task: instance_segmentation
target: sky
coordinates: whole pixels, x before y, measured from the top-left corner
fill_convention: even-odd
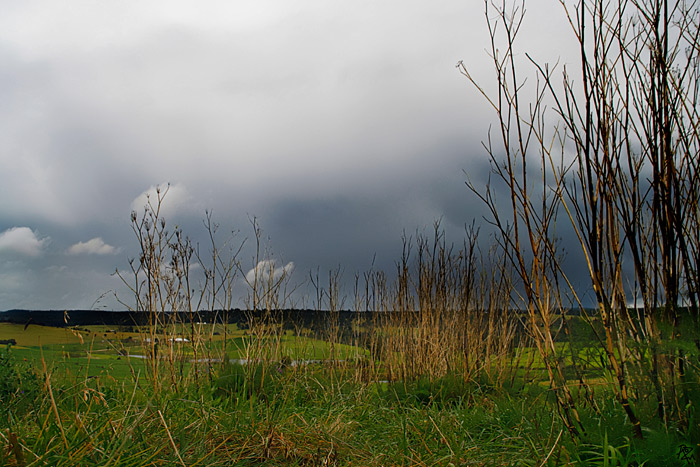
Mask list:
[[[113,294],[125,302],[132,300],[114,270],[128,271],[128,260],[138,256],[138,245],[130,224],[131,211],[142,213],[147,194],[171,184],[162,206],[168,225],[181,227],[196,245],[206,243],[205,212],[210,211],[224,240],[231,231],[247,245],[240,253],[242,279],[255,265],[252,219],[262,228],[266,260],[304,284],[310,271],[342,269],[346,281],[372,267],[391,271],[400,255],[403,233],[428,232],[439,219],[450,241],[461,244],[465,224],[480,223],[485,210],[465,184],[467,178],[482,184],[488,175],[488,163],[482,143],[496,118],[478,92],[455,68],[461,59],[487,88],[494,86],[483,2],[406,0],[362,1],[281,0],[191,1],[0,1],[0,262],[0,309],[123,309]],[[559,2],[529,2],[520,47],[542,61],[559,61],[572,44],[563,38],[571,35]]]

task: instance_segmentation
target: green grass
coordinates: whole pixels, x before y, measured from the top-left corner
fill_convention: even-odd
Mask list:
[[[8,323],[0,323],[0,340],[14,339],[16,342],[16,347],[27,347],[45,345],[60,345],[80,342],[80,338],[74,330],[67,328],[61,328],[33,325],[24,325]]]
[[[366,351],[349,345],[331,344],[290,333],[257,336],[232,328],[227,348],[231,359],[243,357],[246,348],[267,349],[266,358],[252,364],[218,363],[199,365],[200,379],[193,378],[192,349],[186,344],[174,365],[162,364],[155,386],[144,359],[125,356],[145,352],[144,344],[128,333],[94,326],[81,330],[3,326],[1,339],[14,332],[18,347],[0,350],[0,465],[105,466],[177,465],[198,466],[259,465],[307,466],[311,465],[364,466],[405,465],[445,466],[636,465],[673,465],[678,447],[688,445],[687,430],[647,422],[645,441],[631,441],[629,426],[622,409],[605,385],[596,388],[596,408],[581,402],[579,406],[586,433],[576,442],[568,435],[555,408],[553,395],[542,379],[524,381],[526,357],[505,384],[496,384],[484,373],[466,382],[458,373],[434,379],[420,378],[410,381],[383,382],[382,366],[368,359]],[[223,341],[204,342],[200,353],[221,351]],[[290,361],[304,359],[322,362],[293,366]],[[536,354],[532,354],[534,371],[539,371]]]
[[[267,393],[262,387],[245,397],[235,393],[223,396],[206,389],[184,393],[167,392],[157,397],[149,393],[148,385],[129,388],[97,377],[73,387],[53,388],[57,406],[55,412],[48,397],[44,397],[37,407],[23,416],[21,423],[8,426],[23,446],[26,460],[49,465],[419,465],[495,465],[513,459],[531,457],[533,450],[544,451],[545,447],[527,441],[535,438],[521,425],[510,425],[519,420],[526,405],[491,403],[487,410],[478,405],[458,404],[447,410],[437,405],[416,404],[387,397],[373,386],[337,381],[335,373],[306,369],[281,374],[266,382]],[[0,463],[12,462],[5,447]]]
[[[131,376],[145,366],[143,356],[148,355],[148,346],[143,343],[145,336],[133,331],[124,331],[114,327],[95,325],[76,328],[58,328],[34,325],[26,326],[0,322],[0,340],[14,339],[17,343],[12,349],[17,358],[25,360],[38,368],[43,367],[42,358],[57,375],[65,375],[69,379],[77,375],[93,377],[103,375],[120,379]],[[247,359],[251,352],[245,350],[252,347],[264,348],[279,347],[280,358],[285,356],[294,360],[324,360],[332,357],[338,360],[355,359],[367,355],[366,350],[344,344],[334,344],[332,353],[330,343],[308,337],[294,335],[290,330],[278,338],[270,336],[256,337],[231,325],[227,332],[229,338],[227,343],[226,354],[230,359]],[[223,330],[217,325],[216,334],[204,340],[204,346],[199,349],[198,358],[220,358],[223,345]],[[195,357],[190,345],[177,345],[179,354],[186,360]],[[188,328],[180,326],[169,331],[168,335],[187,336]],[[210,334],[211,329],[203,329],[203,336]]]

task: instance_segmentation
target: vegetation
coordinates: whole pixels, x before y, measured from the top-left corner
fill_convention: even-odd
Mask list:
[[[197,387],[191,357],[184,361],[184,378],[174,384],[168,371],[162,371],[159,386],[148,382],[148,364],[142,359],[118,360],[118,353],[105,352],[108,357],[89,361],[87,356],[72,355],[78,349],[90,348],[88,341],[66,350],[66,344],[49,344],[41,350],[45,360],[33,363],[22,360],[33,348],[9,348],[2,351],[2,422],[0,458],[1,465],[440,465],[637,465],[672,465],[679,446],[690,445],[690,439],[680,431],[667,431],[661,423],[647,428],[647,440],[631,440],[623,408],[605,387],[613,381],[611,373],[598,370],[600,392],[596,395],[597,411],[583,407],[580,412],[587,436],[577,441],[567,436],[550,387],[540,383],[546,377],[543,363],[533,351],[508,367],[509,378],[495,379],[492,372],[482,371],[467,381],[461,372],[388,381],[388,367],[369,358],[330,360],[327,346],[324,360],[302,364],[291,362],[303,349],[301,345],[281,346],[290,358],[249,363],[234,361],[219,364]],[[114,365],[128,360],[127,366]]]
[[[568,299],[588,316],[561,263],[557,232],[561,227],[559,212],[565,212],[566,225],[577,236],[595,295],[598,321],[588,320],[615,380],[609,387],[625,412],[635,438],[643,440],[645,425],[653,424],[643,407],[655,399],[657,420],[669,431],[680,429],[697,438],[700,432],[696,417],[699,355],[697,278],[698,180],[697,84],[699,75],[697,5],[682,1],[622,1],[613,3],[597,0],[570,5],[561,1],[580,47],[580,70],[563,69],[561,86],[553,70],[530,59],[539,76],[534,89],[526,89],[515,51],[517,35],[524,17],[524,6],[486,6],[498,87],[495,97],[483,90],[462,63],[459,67],[492,104],[499,120],[501,145],[487,144],[494,172],[510,194],[510,210],[500,210],[490,185],[484,195],[472,187],[490,209],[500,244],[509,256],[522,284],[522,303],[529,316],[529,327],[548,371],[550,384],[556,393],[561,417],[573,439],[585,434],[578,409],[591,401],[576,400],[560,365],[562,354],[557,351],[551,331]],[[555,110],[553,127],[546,125],[548,102]],[[540,173],[539,180],[527,169],[532,162]],[[590,383],[580,377],[577,383],[588,392]],[[500,33],[504,34],[504,54],[498,51]],[[535,98],[525,105],[526,92]]]
[[[561,85],[548,65],[519,62],[516,39],[524,16],[524,5],[486,4],[497,89],[489,95],[461,62],[458,67],[493,106],[499,125],[499,144],[489,137],[486,145],[495,177],[486,187],[470,186],[489,210],[495,233],[487,249],[475,227],[467,229],[462,246],[449,245],[438,223],[433,233],[407,237],[394,274],[373,270],[356,276],[351,305],[356,317],[348,327],[340,324],[337,312],[345,306],[340,270],[329,271],[327,282],[311,274],[317,306],[327,319],[323,332],[287,331],[277,310],[284,308],[291,292],[286,268],[276,268],[253,218],[255,256],[252,270],[244,275],[234,235],[221,242],[209,212],[204,221],[211,244],[200,249],[178,228],[171,230],[159,213],[167,187],[130,221],[141,252],[119,276],[134,294],[124,305],[149,317],[148,325],[133,330],[1,328],[0,339],[17,343],[0,352],[0,465],[571,465],[638,466],[693,465],[700,460],[700,330],[698,268],[698,94],[700,34],[696,5],[681,1],[594,1],[563,5],[580,46],[580,71],[563,70]],[[586,308],[561,259],[560,232],[567,229],[578,241],[595,297],[594,309]],[[226,324],[236,279],[248,285],[246,329]],[[216,323],[200,323],[198,312],[224,309]],[[528,64],[538,77],[533,89],[519,76]],[[507,192],[506,209],[496,197],[496,183]]]

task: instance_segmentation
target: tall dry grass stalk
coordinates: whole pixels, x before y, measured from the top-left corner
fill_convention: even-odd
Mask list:
[[[641,420],[631,400],[631,392],[655,394],[658,416],[666,425],[672,418],[688,424],[688,381],[683,381],[691,359],[673,342],[690,328],[681,326],[681,316],[692,317],[697,332],[697,261],[692,245],[697,243],[697,156],[700,140],[698,129],[699,26],[696,6],[683,1],[621,2],[613,8],[600,0],[565,9],[580,47],[581,66],[580,87],[565,73],[563,90],[556,93],[549,77],[547,81],[568,134],[576,150],[576,171],[567,189],[566,204],[586,258],[603,326],[601,341],[615,375],[617,396],[632,422],[635,437],[642,438]],[[633,264],[633,274],[625,272],[625,260]]]
[[[562,367],[563,356],[555,341],[555,333],[562,325],[565,295],[559,284],[566,279],[561,270],[557,231],[563,182],[548,170],[552,163],[552,145],[558,141],[545,138],[544,101],[546,88],[538,81],[533,89],[524,88],[526,81],[520,75],[514,48],[525,14],[525,2],[508,8],[504,2],[500,6],[486,2],[486,19],[491,41],[491,56],[498,85],[495,95],[490,95],[476,82],[463,62],[458,63],[458,68],[490,103],[498,119],[498,143],[494,144],[490,135],[485,145],[497,185],[492,185],[490,178],[485,190],[468,183],[471,189],[489,209],[491,222],[496,229],[496,242],[512,266],[519,281],[515,306],[524,310],[527,317],[527,328],[543,362],[563,421],[571,435],[575,437],[583,431],[575,399]],[[494,193],[503,186],[508,197],[508,205],[501,206]],[[505,47],[499,48],[498,33],[505,35]],[[532,102],[525,103],[525,93],[531,93]]]
[[[292,292],[289,288],[290,271],[286,268],[277,268],[275,262],[270,259],[272,255],[268,246],[263,243],[263,235],[262,230],[256,218],[251,218],[251,224],[254,233],[255,249],[252,269],[245,275],[241,269],[247,287],[248,293],[246,301],[248,328],[248,337],[244,342],[244,358],[249,362],[265,362],[280,361],[284,356],[282,352],[282,341],[285,333],[283,318],[281,311],[286,308]]]
[[[651,394],[656,400],[656,414],[667,426],[671,418],[687,426],[692,404],[690,388],[697,386],[697,366],[682,343],[674,343],[683,333],[688,340],[698,333],[698,151],[700,144],[698,105],[700,74],[700,29],[695,2],[660,0],[655,2],[584,0],[573,5],[560,1],[579,47],[579,69],[564,67],[561,82],[549,67],[530,60],[538,79],[534,90],[525,89],[521,64],[516,63],[514,47],[524,16],[524,2],[514,6],[485,2],[498,87],[497,96],[491,97],[478,85],[462,62],[457,66],[491,103],[500,121],[501,144],[495,151],[489,138],[487,146],[494,171],[510,193],[512,215],[503,216],[489,188],[482,197],[504,239],[503,248],[509,253],[525,287],[525,302],[529,310],[538,348],[545,362],[558,356],[546,329],[551,328],[550,311],[562,307],[557,281],[567,284],[566,290],[586,317],[575,288],[568,283],[557,254],[556,231],[558,212],[563,212],[579,241],[597,303],[597,315],[588,317],[614,376],[612,387],[631,424],[635,438],[643,437],[639,405]],[[563,391],[559,404],[568,420],[576,411],[556,364],[550,368],[550,380]],[[554,126],[545,126],[546,101],[556,110]],[[532,190],[535,186],[545,187],[538,195]],[[541,177],[532,177],[533,166]]]
[[[466,382],[485,376],[494,383],[500,384],[513,373],[512,355],[523,336],[517,332],[518,318],[509,308],[512,279],[503,258],[486,260],[477,246],[478,232],[473,228],[467,231],[467,239],[459,250],[447,244],[444,233],[436,222],[432,236],[418,234],[415,241],[405,237],[402,259],[397,263],[396,279],[388,285],[383,274],[366,275],[366,304],[371,304],[375,319],[373,339],[370,346],[383,365],[388,378],[394,380],[408,380],[423,377],[434,379],[449,375],[461,375]]]
[[[218,250],[216,238],[218,227],[212,220],[211,212],[207,212],[204,224],[211,243],[208,258],[176,225],[171,231],[162,213],[163,204],[170,187],[156,187],[155,198],[148,197],[142,214],[131,212],[131,225],[140,249],[139,258],[129,259],[130,277],[118,269],[116,274],[129,289],[134,299],[134,303],[120,302],[131,311],[148,314],[148,324],[139,328],[143,346],[146,350],[147,373],[157,395],[164,381],[177,389],[186,379],[192,377],[195,385],[199,386],[203,368],[208,376],[212,376],[212,362],[222,361],[226,354],[225,343],[220,352],[212,353],[216,346],[211,345],[216,327],[216,322],[203,326],[200,313],[203,309],[222,310],[224,335],[228,331],[227,314],[233,299],[234,282],[240,267],[237,259],[243,245],[234,246],[235,232]],[[195,278],[192,272],[196,269],[203,270],[203,278]]]

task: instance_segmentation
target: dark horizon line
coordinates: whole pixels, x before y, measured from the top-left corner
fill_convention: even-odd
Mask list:
[[[13,312],[30,313],[34,312],[47,313],[69,313],[75,312],[82,313],[92,312],[113,313],[150,313],[149,311],[143,310],[132,310],[124,309],[120,310],[92,309],[82,309],[78,308],[72,309],[21,309],[16,309],[0,310],[0,313],[9,313]],[[342,313],[359,313],[392,311],[394,312],[398,310],[372,310],[368,309],[364,310],[343,309],[332,311],[327,309],[305,308],[281,308],[270,310],[273,312],[316,312],[329,313],[333,312]],[[268,310],[264,309],[244,309],[236,307],[227,310],[223,309],[203,309],[191,312],[186,310],[172,311],[168,310],[164,311],[158,311],[158,313],[171,313],[188,314],[226,312],[264,312]],[[577,307],[572,307],[565,310],[572,314],[579,314],[581,310]],[[518,308],[509,308],[508,311],[524,312],[527,310]],[[597,307],[585,307],[584,309],[589,312],[597,311]],[[403,311],[415,313],[421,310],[405,310]]]

